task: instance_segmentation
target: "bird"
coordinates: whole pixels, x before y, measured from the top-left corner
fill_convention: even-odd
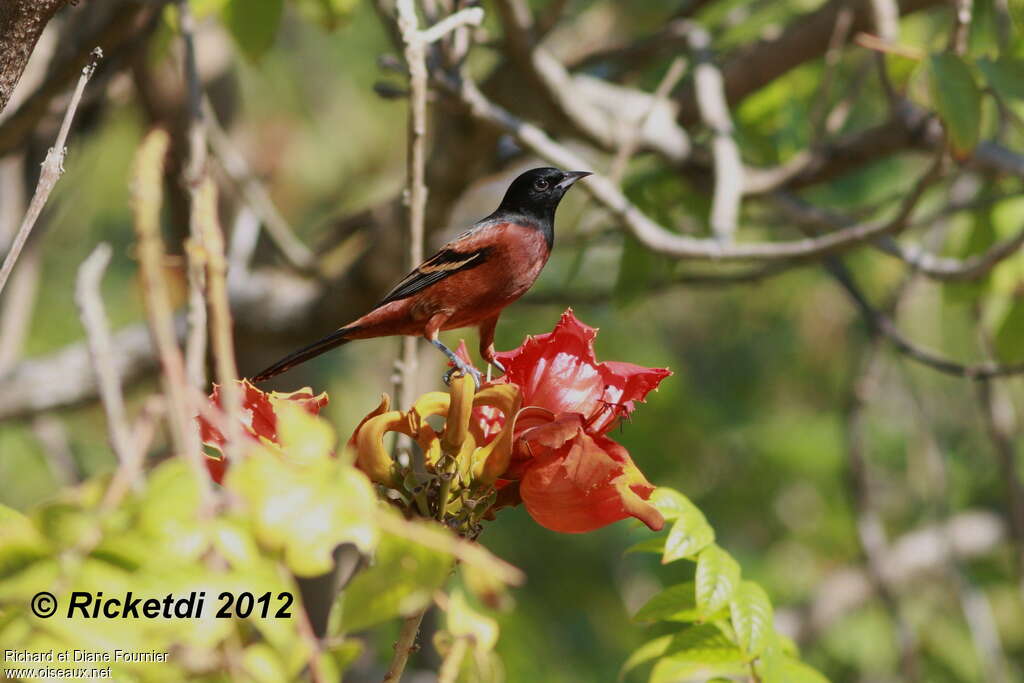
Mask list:
[[[438,337],[440,331],[474,326],[479,329],[480,357],[503,373],[504,369],[495,356],[494,337],[496,326],[503,309],[518,299],[533,285],[550,256],[553,247],[555,212],[565,193],[579,180],[592,174],[585,171],[564,171],[550,166],[525,171],[511,183],[497,209],[454,238],[409,273],[366,314],[276,362],[253,377],[253,382],[263,382],[325,352],[354,340],[400,335],[423,336],[448,357],[453,367],[445,373],[444,380],[448,384],[456,371],[472,376],[478,388],[481,384],[480,372],[440,341]]]

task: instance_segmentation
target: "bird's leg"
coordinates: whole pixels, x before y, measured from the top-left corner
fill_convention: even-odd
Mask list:
[[[482,385],[482,381],[480,372],[470,364],[465,362],[454,352],[446,346],[437,338],[430,339],[432,344],[442,351],[455,366],[447,371],[443,377],[445,384],[450,384],[452,376],[456,371],[461,371],[464,375],[468,375],[472,376],[478,390]]]
[[[481,323],[479,327],[479,348],[481,356],[486,362],[498,369],[501,373],[505,373],[505,367],[495,358],[494,337],[495,330],[499,315],[495,315]]]

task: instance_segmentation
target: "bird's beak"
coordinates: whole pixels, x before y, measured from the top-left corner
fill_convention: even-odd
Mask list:
[[[566,172],[564,178],[555,186],[560,189],[566,190],[570,187],[577,181],[592,174],[591,172],[581,171],[576,172]]]

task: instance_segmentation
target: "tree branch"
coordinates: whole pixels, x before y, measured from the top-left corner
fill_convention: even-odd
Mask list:
[[[0,6],[0,113],[4,110],[25,68],[39,38],[46,25],[58,10],[66,4],[68,0],[5,0]]]
[[[63,163],[66,153],[66,143],[72,122],[86,85],[94,72],[98,61],[103,55],[101,48],[95,48],[92,53],[92,61],[83,68],[65,115],[54,146],[50,148],[43,163],[41,173],[34,193],[23,221],[0,268],[0,291],[1,293],[25,244],[54,187],[64,171]]]

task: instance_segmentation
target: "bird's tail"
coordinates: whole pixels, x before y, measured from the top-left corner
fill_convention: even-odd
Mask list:
[[[342,328],[305,347],[298,350],[286,356],[253,377],[252,381],[261,382],[284,372],[327,351],[351,341],[350,335],[359,328],[352,326]]]

